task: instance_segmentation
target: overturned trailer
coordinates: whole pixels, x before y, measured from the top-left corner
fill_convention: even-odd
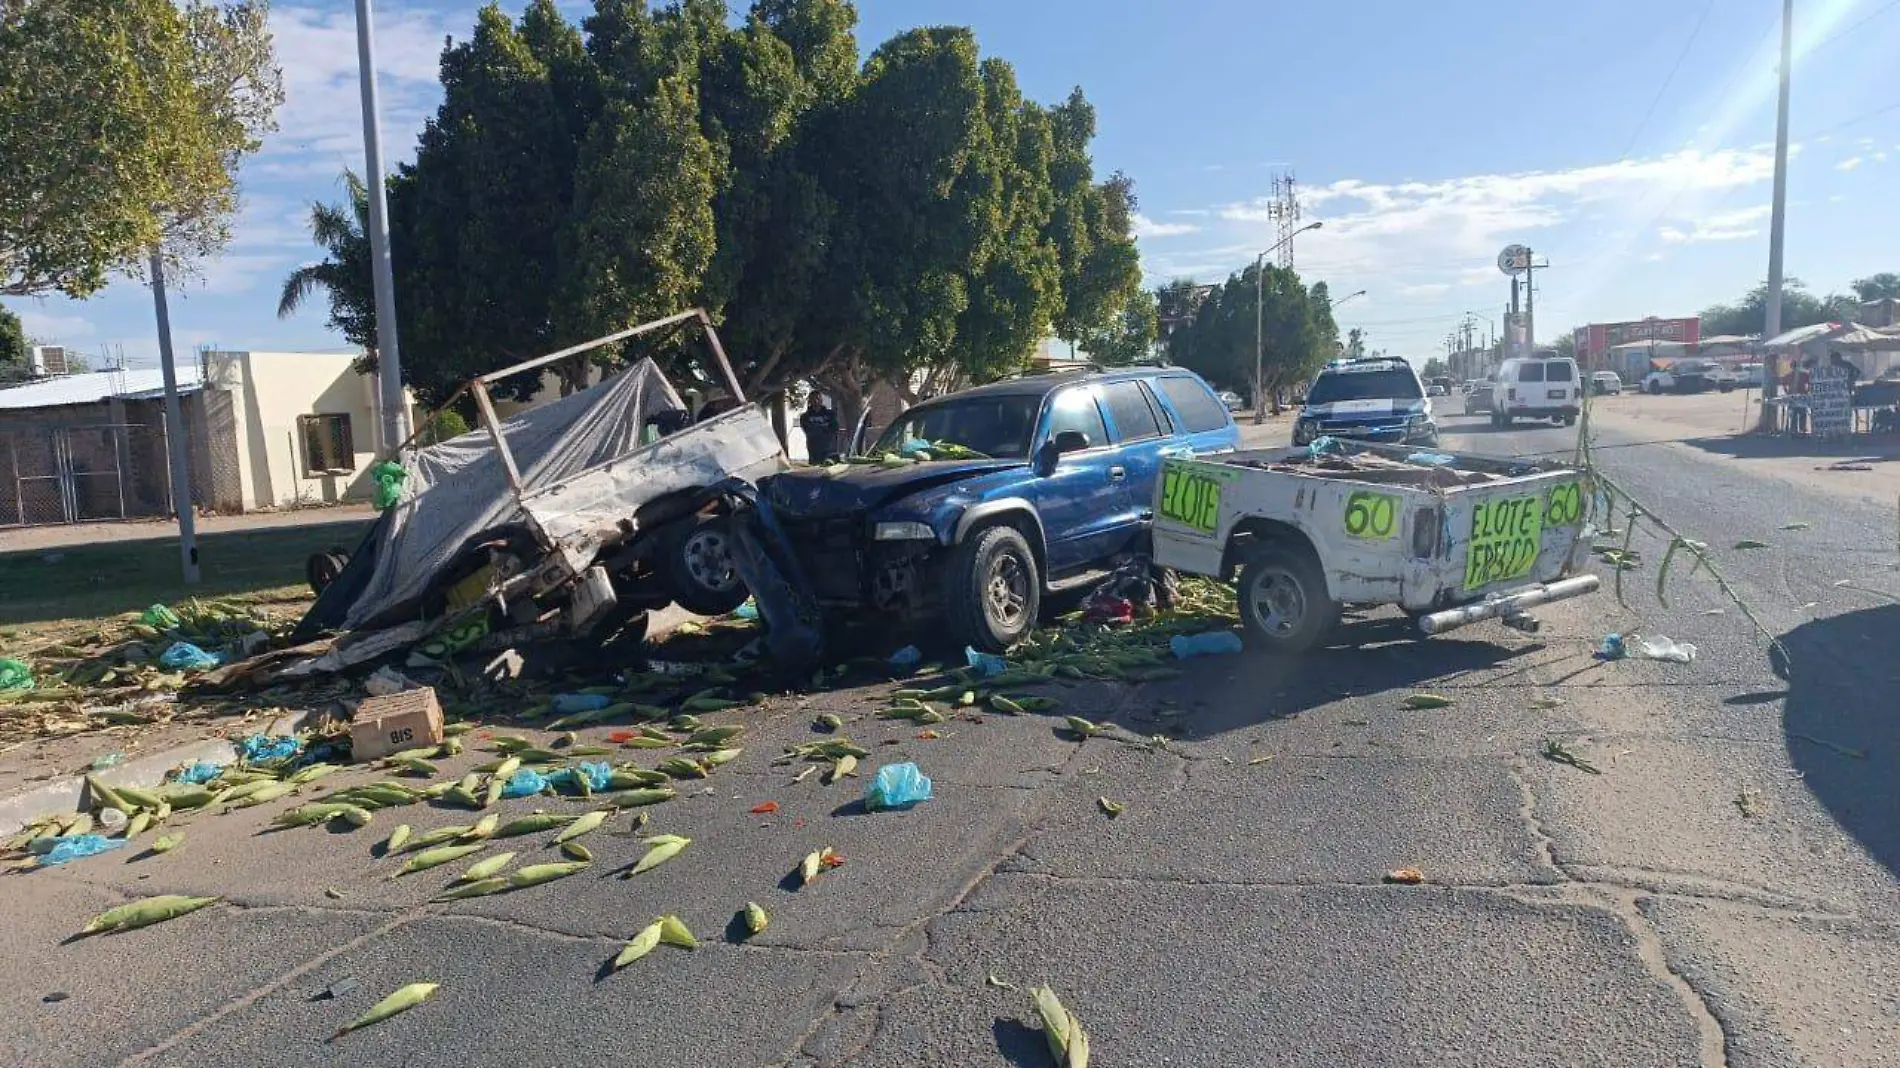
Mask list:
[[[296,630],[297,647],[228,668],[225,677],[280,678],[339,671],[408,650],[412,659],[441,660],[468,649],[501,648],[526,639],[562,636],[598,641],[644,632],[646,613],[673,603],[702,615],[731,611],[748,595],[733,556],[732,487],[788,468],[783,448],[764,406],[747,402],[708,315],[696,308],[472,379],[443,408],[469,395],[482,417],[479,429],[438,444],[417,448],[423,429],[399,450],[400,492],[353,553],[312,559],[310,570],[320,595]],[[706,360],[733,406],[697,419],[651,358],[642,360],[584,390],[501,418],[494,409],[491,386],[616,342],[695,327],[704,342]]]

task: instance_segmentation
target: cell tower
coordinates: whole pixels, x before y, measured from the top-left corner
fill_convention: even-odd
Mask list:
[[[1278,266],[1289,270],[1294,269],[1294,243],[1291,239],[1299,224],[1301,213],[1294,174],[1290,169],[1275,175],[1272,180],[1272,200],[1269,205],[1269,216],[1277,224]]]

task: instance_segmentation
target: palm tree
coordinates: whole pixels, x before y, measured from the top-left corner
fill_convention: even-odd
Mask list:
[[[330,307],[328,326],[365,351],[361,370],[374,369],[376,354],[376,331],[370,245],[366,235],[368,208],[366,187],[358,176],[347,170],[341,175],[349,197],[349,205],[312,203],[310,222],[313,241],[327,251],[327,259],[299,266],[285,279],[277,311],[279,318],[289,318],[319,289],[327,291]]]

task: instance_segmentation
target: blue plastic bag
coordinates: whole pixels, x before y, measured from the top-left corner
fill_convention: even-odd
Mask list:
[[[199,761],[186,766],[176,776],[177,782],[195,785],[201,785],[217,778],[225,770],[222,765]]]
[[[760,618],[760,609],[753,599],[749,599],[743,603],[733,612],[733,616],[738,619],[756,621]]]
[[[1622,634],[1613,632],[1606,635],[1601,644],[1594,654],[1595,658],[1604,661],[1611,661],[1623,659],[1628,654]]]
[[[97,833],[60,838],[53,848],[40,859],[41,866],[53,866],[63,864],[74,859],[94,855],[122,847],[126,842],[122,839],[109,839]]]
[[[1240,638],[1231,631],[1222,630],[1190,635],[1176,635],[1170,639],[1170,649],[1177,659],[1187,659],[1200,656],[1233,654],[1241,652],[1243,647]]]
[[[1002,673],[1008,669],[1008,664],[1004,657],[998,655],[976,650],[972,647],[966,646],[966,663],[982,677],[991,677]]]
[[[577,713],[595,711],[609,706],[613,702],[608,695],[597,694],[573,693],[556,695],[552,700],[552,711],[558,715],[569,715]]]
[[[260,733],[248,736],[239,743],[239,749],[245,761],[252,763],[263,763],[291,757],[301,751],[303,742],[293,736],[270,737]]]
[[[915,763],[907,762],[880,767],[873,778],[866,786],[863,797],[863,804],[869,810],[904,809],[932,798],[932,784],[930,779],[923,775]]]
[[[205,670],[219,666],[223,662],[222,657],[208,652],[193,644],[186,642],[176,642],[160,655],[160,666],[173,670]]]
[[[570,785],[579,778],[584,776],[591,790],[597,792],[607,791],[611,786],[613,771],[611,766],[603,762],[584,762],[572,768],[562,768],[547,776],[544,781],[557,787]],[[511,779],[508,787],[504,787],[504,797],[517,796],[507,792],[515,780]]]
[[[548,790],[551,784],[547,778],[534,769],[522,768],[515,771],[504,787],[502,794],[503,798],[517,798],[537,795]]]
[[[914,645],[908,645],[893,653],[887,660],[892,669],[909,671],[922,662],[922,652]]]

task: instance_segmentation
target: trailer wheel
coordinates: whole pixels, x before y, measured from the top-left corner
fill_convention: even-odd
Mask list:
[[[306,581],[313,593],[320,596],[329,585],[333,583],[347,565],[349,560],[349,555],[339,550],[333,550],[329,552],[313,554],[306,559]]]
[[[1333,631],[1339,621],[1341,606],[1330,598],[1321,566],[1308,547],[1277,543],[1261,548],[1243,567],[1236,589],[1239,613],[1249,645],[1273,653],[1299,653],[1311,649]]]
[[[724,516],[696,515],[677,520],[660,534],[661,542],[656,568],[660,579],[671,598],[683,609],[700,615],[721,615],[737,609],[750,595],[733,562],[732,532]]]

